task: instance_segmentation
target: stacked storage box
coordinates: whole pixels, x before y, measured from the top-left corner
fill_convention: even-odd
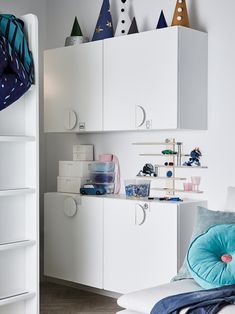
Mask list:
[[[57,191],[67,193],[80,193],[80,188],[85,184],[90,181],[88,165],[92,162],[93,158],[93,145],[74,145],[73,150],[73,161],[59,161],[59,175],[57,178]]]
[[[91,181],[96,187],[103,188],[105,189],[107,194],[112,194],[114,193],[115,183],[115,163],[113,162],[95,162],[89,164],[90,176]]]

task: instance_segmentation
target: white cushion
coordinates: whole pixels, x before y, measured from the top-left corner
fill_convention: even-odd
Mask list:
[[[195,291],[202,290],[202,288],[192,279],[187,279],[173,282],[155,287],[135,292],[129,293],[120,297],[117,302],[119,306],[128,310],[117,312],[120,314],[150,314],[153,307],[157,302],[166,297],[173,295]],[[235,314],[235,304],[227,306],[218,313],[222,314]],[[182,314],[186,313],[187,309],[185,309],[180,312]]]
[[[227,188],[227,194],[225,206],[224,210],[227,211],[235,211],[235,187],[231,187],[231,186]]]
[[[149,314],[156,303],[162,299],[169,296],[187,292],[197,291],[203,289],[192,279],[187,279],[183,280],[177,281],[151,288],[135,292],[129,293],[120,297],[117,302],[119,306],[126,309],[146,314]]]

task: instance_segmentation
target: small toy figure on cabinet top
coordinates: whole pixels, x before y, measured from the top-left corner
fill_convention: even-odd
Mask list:
[[[181,26],[190,27],[189,22],[187,10],[186,1],[184,0],[177,0],[176,4],[173,18],[171,26]]]
[[[152,164],[148,163],[144,165],[143,170],[140,170],[138,174],[136,175],[139,176],[150,176],[154,177],[152,176],[156,177],[157,175]]]
[[[159,29],[168,27],[163,11],[162,9],[160,15],[157,25],[157,27],[155,28]]]
[[[100,40],[113,37],[114,36],[113,27],[112,18],[110,10],[110,5],[109,0],[103,0],[103,2],[99,16],[94,33],[92,40],[93,41]]]
[[[78,21],[77,17],[76,16],[73,25],[72,31],[70,36],[66,38],[65,45],[65,46],[69,46],[77,44],[79,44],[83,43],[88,42],[88,38],[86,37],[84,37],[79,24]]]
[[[201,166],[200,162],[200,158],[202,155],[200,150],[199,147],[196,147],[192,152],[191,150],[189,161],[186,162],[182,165],[187,166]]]
[[[132,24],[131,19],[129,14],[130,10],[130,0],[121,0],[120,3],[120,11],[118,19],[118,21],[115,33],[115,37],[118,36],[120,36],[127,35],[131,25]]]
[[[131,24],[130,28],[128,32],[128,35],[132,34],[139,33],[138,26],[137,25],[136,18],[134,17]]]

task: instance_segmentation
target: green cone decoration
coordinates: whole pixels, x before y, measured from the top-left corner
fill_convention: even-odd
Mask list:
[[[76,16],[74,22],[73,27],[71,33],[70,37],[71,36],[83,36],[80,26],[78,22],[77,18]]]

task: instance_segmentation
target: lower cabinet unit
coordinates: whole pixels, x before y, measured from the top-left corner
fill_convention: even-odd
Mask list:
[[[149,201],[127,199],[123,197],[118,198],[74,195],[59,193],[46,193],[45,198],[45,275],[119,293],[125,293],[169,282],[181,265],[184,259],[191,236],[197,205],[206,205],[206,202],[188,201],[177,203]]]
[[[167,282],[172,277],[176,274],[177,270],[177,206],[173,204],[157,204],[141,202],[118,200],[104,200],[104,289],[124,293],[140,289]]]
[[[45,221],[45,241],[45,249],[44,274],[47,276],[74,282],[93,287],[102,288],[103,250],[103,198],[81,197],[78,195],[74,195],[58,193],[45,193],[45,213],[44,217]]]

